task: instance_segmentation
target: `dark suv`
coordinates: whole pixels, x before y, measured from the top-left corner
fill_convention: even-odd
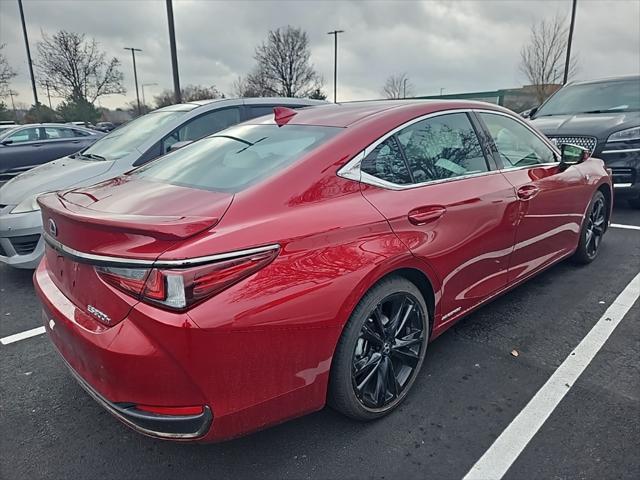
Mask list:
[[[531,110],[528,116],[541,131],[558,144],[573,143],[589,149],[593,155],[604,160],[607,166],[612,170],[616,199],[626,198],[633,207],[640,208],[640,76],[627,76],[602,80],[569,83],[549,98],[539,107]]]

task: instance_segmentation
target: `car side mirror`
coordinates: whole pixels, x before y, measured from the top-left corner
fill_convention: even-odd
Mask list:
[[[3,141],[0,143],[3,145],[9,145],[13,143],[13,140],[7,139]]]
[[[560,163],[561,168],[567,168],[570,166],[579,164],[583,162],[588,159],[590,155],[590,151],[584,148],[577,145],[571,144],[562,144],[560,147],[561,154],[561,158]]]
[[[528,109],[520,113],[521,116],[528,119],[533,117],[533,115],[537,112],[539,107],[537,106],[530,109]]]
[[[173,144],[169,147],[168,152],[170,152],[181,148],[193,142],[192,140],[187,140],[185,141],[180,141]]]

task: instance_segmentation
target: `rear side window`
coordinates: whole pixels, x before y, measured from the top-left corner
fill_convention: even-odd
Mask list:
[[[248,110],[247,119],[250,119],[266,115],[273,114],[274,105],[256,105],[254,106],[249,106]]]
[[[275,174],[293,163],[334,136],[343,129],[332,127],[325,127],[294,125],[279,127],[275,125],[242,125],[225,130],[223,135],[215,135],[173,151],[137,170],[133,174],[152,180],[183,186],[208,190],[235,192]]]
[[[485,172],[489,169],[477,136],[466,113],[454,113],[426,119],[418,122],[404,129],[397,134],[398,140],[404,150],[408,165],[415,183],[420,183],[457,177]]]
[[[68,128],[52,127],[45,127],[45,131],[47,139],[55,139],[74,138],[74,130]]]
[[[88,132],[82,131],[83,130],[74,129],[73,132],[74,136],[77,137],[85,137],[90,136],[92,135]]]
[[[240,108],[234,107],[214,111],[204,114],[189,121],[171,134],[163,142],[163,153],[166,153],[174,143],[185,141],[194,141],[225,129],[240,122]]]
[[[392,136],[380,144],[362,161],[361,166],[362,171],[375,177],[395,184],[408,184],[412,183],[410,175],[395,137]]]

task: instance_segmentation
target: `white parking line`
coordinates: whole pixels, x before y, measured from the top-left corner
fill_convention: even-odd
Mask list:
[[[626,229],[633,230],[640,230],[640,226],[630,225],[620,224],[616,224],[612,223],[610,226],[614,228]]]
[[[465,476],[462,480],[497,480],[501,479],[554,410],[601,348],[640,295],[640,272],[625,288],[580,343],[563,362],[542,387],[495,441]]]
[[[45,333],[45,326],[34,328],[29,330],[12,335],[5,337],[0,339],[0,343],[3,345],[6,345],[35,336],[40,335]]]

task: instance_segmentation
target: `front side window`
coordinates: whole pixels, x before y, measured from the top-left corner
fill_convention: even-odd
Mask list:
[[[477,136],[469,119],[465,113],[454,113],[429,118],[415,123],[400,131],[397,135],[399,141],[404,151],[414,182],[419,183],[441,180],[485,172],[489,169]]]
[[[169,153],[138,169],[133,174],[149,180],[208,190],[237,192],[252,184],[270,177],[298,160],[304,155],[327,141],[343,129],[335,127],[324,127],[300,125],[242,125],[228,129],[220,135],[214,135]]]
[[[380,143],[361,163],[361,171],[383,180],[396,184],[410,184],[412,180],[395,137],[393,136]]]
[[[532,166],[542,164],[553,163],[557,161],[555,154],[543,141],[528,128],[519,122],[503,115],[484,113],[479,114],[489,131],[505,169]]]
[[[212,111],[202,115],[188,122],[164,139],[162,152],[165,154],[174,143],[186,141],[194,141],[225,129],[240,122],[240,109],[235,107]]]
[[[35,127],[37,128],[28,128],[22,129],[8,136],[6,140],[10,140],[12,144],[28,142],[41,140],[40,135],[42,129]]]

